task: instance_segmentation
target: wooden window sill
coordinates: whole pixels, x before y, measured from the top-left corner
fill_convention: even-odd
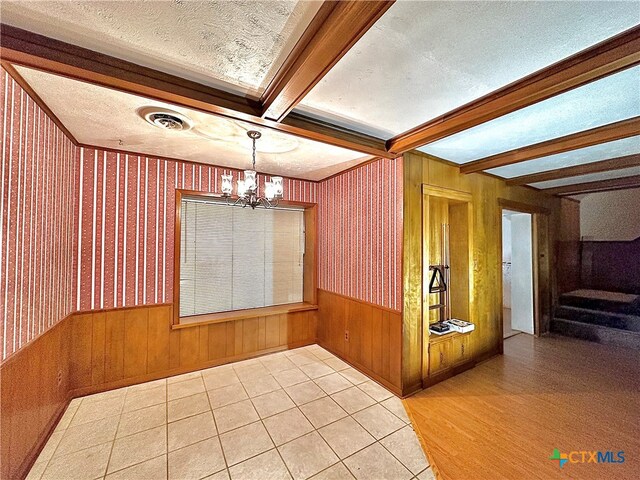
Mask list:
[[[241,310],[198,315],[184,317],[180,317],[179,324],[172,325],[172,329],[180,329],[203,325],[220,323],[245,319],[298,312],[317,310],[319,306],[306,302],[295,303]]]

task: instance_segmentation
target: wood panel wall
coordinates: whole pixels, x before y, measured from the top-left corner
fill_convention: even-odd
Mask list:
[[[317,337],[319,344],[387,387],[398,395],[403,395],[401,377],[402,316],[400,312],[361,301],[323,290],[318,290],[319,319]],[[348,340],[345,334],[348,330]]]
[[[315,343],[317,318],[317,311],[305,311],[237,320],[205,325],[197,325],[175,329],[171,328],[172,304],[79,313],[71,318],[71,333],[73,340],[71,351],[71,367],[72,393],[73,397],[111,389],[226,363],[280,350]]]
[[[581,268],[580,287],[584,288],[628,293],[633,294],[640,294],[640,238],[633,241],[582,241],[580,247],[580,264]]]
[[[69,355],[71,346],[70,317],[67,317],[13,355],[0,366],[0,453],[0,479],[17,479],[24,478],[67,406],[69,397],[70,379]]]
[[[564,293],[580,288],[580,240],[581,236],[580,231],[580,202],[569,198],[562,198],[560,202],[560,226],[559,237],[555,247],[556,251],[557,265],[556,264],[558,293]]]
[[[417,151],[404,154],[403,290],[404,294],[402,350],[402,385],[405,392],[420,388],[423,350],[422,305],[422,184],[465,192],[472,195],[473,217],[474,254],[470,262],[473,269],[474,293],[471,303],[472,315],[476,320],[476,328],[471,337],[475,360],[481,360],[499,352],[502,344],[501,312],[502,308],[500,239],[501,201],[505,200],[528,208],[532,211],[548,211],[545,220],[540,222],[537,232],[540,249],[538,253],[541,266],[539,272],[541,296],[544,296],[540,311],[541,332],[545,331],[550,318],[552,300],[557,297],[554,245],[563,226],[560,214],[560,199],[526,187],[507,186],[503,180],[482,174],[463,175],[458,167]]]

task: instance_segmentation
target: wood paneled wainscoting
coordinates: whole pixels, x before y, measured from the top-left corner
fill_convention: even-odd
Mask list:
[[[71,399],[77,397],[227,363],[281,350],[316,343],[317,310],[311,310],[241,319],[211,324],[172,328],[173,305],[165,304],[73,313],[5,361],[0,368],[1,394],[1,461],[0,479],[20,479],[25,477]]]
[[[319,289],[318,294],[319,318],[317,334],[318,343],[325,348],[384,385],[399,396],[408,393],[403,391],[401,379],[402,313],[397,311]]]
[[[73,338],[71,355],[72,397],[79,396],[192,371],[273,352],[315,343],[316,334],[317,312],[313,310],[234,320],[211,324],[195,325],[179,328],[172,328],[173,305],[166,304],[75,314],[72,319],[71,334]]]
[[[71,346],[70,317],[66,317],[40,336],[11,356],[0,367],[0,452],[0,479],[20,479],[25,477],[67,406],[69,401],[70,379],[69,355]]]

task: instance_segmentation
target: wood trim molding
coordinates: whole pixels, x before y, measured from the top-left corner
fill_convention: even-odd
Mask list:
[[[40,108],[56,125],[67,137],[74,145],[78,146],[79,144],[77,140],[41,98],[11,64],[2,60],[1,65],[6,71],[34,101]]]
[[[422,194],[425,195],[432,196],[449,199],[461,202],[469,203],[472,202],[473,197],[471,193],[466,192],[437,186],[428,184],[422,184]]]
[[[339,352],[325,342],[319,342],[318,344],[323,348],[331,353],[355,369],[361,372],[386,388],[400,398],[403,398],[415,392],[403,392],[402,388],[395,385],[369,368]]]
[[[182,317],[180,323],[171,327],[175,329],[195,327],[202,325],[207,325],[247,319],[252,318],[293,313],[306,311],[317,310],[319,306],[301,301],[300,303],[284,304],[265,307],[205,314]]]
[[[317,13],[295,46],[266,89],[261,99],[263,117],[280,122],[328,72],[393,4],[394,0],[389,1],[324,1]]]
[[[183,193],[182,189],[175,189],[175,206],[174,229],[174,257],[173,280],[173,307],[171,324],[174,328],[180,324],[180,272],[181,228],[181,205]]]
[[[527,203],[510,200],[503,198],[498,198],[498,203],[499,207],[520,212],[535,214],[544,214],[546,215],[552,212],[547,208]],[[500,264],[503,262],[500,260]]]
[[[90,50],[1,23],[0,32],[2,39],[0,55],[5,62],[32,68],[113,89],[221,116],[288,133],[299,137],[321,142],[371,155],[389,157],[384,140],[369,136],[321,122],[317,122],[300,115],[284,123],[275,122],[261,117],[262,107],[259,100],[230,93]]]
[[[634,154],[625,156],[569,167],[556,169],[534,174],[519,176],[506,180],[507,185],[516,186],[547,181],[576,176],[607,171],[623,169],[640,165],[640,154]]]
[[[630,137],[640,134],[640,116],[617,122],[553,139],[505,152],[464,164],[460,168],[460,172],[466,174],[474,173],[484,170],[513,164],[582,148]]]
[[[640,63],[640,26],[636,26],[624,32],[532,74],[454,110],[407,131],[389,140],[387,146],[389,151],[396,154],[430,143],[528,106],[636,65]]]
[[[343,299],[358,303],[362,305],[369,306],[373,307],[380,310],[389,312],[395,314],[402,314],[402,310],[395,310],[391,308],[384,306],[379,305],[352,297],[351,297],[334,292],[328,290],[322,289],[317,289],[326,294],[334,295]]]
[[[635,175],[626,177],[589,182],[546,189],[542,190],[544,192],[553,195],[561,196],[566,195],[581,194],[599,192],[617,190],[640,187],[640,175]]]

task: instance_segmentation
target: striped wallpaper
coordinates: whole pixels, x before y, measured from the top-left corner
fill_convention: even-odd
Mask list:
[[[238,172],[213,166],[86,148],[76,147],[2,68],[0,103],[2,111],[2,177],[0,233],[0,312],[3,321],[0,330],[1,360],[5,359],[73,311],[173,302],[173,237],[176,188],[208,192],[220,192],[220,174],[225,170],[237,177]],[[402,160],[379,160],[322,182],[285,179],[285,199],[319,204],[318,260],[319,288],[397,310],[401,310]]]
[[[319,183],[318,191],[319,205],[319,256],[318,260],[319,288],[398,311],[402,310],[402,251],[402,158],[394,160],[381,159],[344,173]]]
[[[73,213],[75,201],[74,160],[77,149],[65,135],[8,74],[1,68],[0,108],[2,112],[1,141],[2,158],[0,207],[0,314],[3,320],[0,330],[1,359],[3,360],[48,329],[71,312],[75,306]]]
[[[173,239],[176,188],[206,192],[220,192],[220,176],[223,171],[234,174],[234,184],[239,172],[212,166],[90,149],[79,148],[79,204],[76,221],[78,263],[76,309],[85,310],[173,302]],[[285,199],[315,203],[317,199],[317,183],[308,181],[284,179]],[[260,175],[261,185],[265,177]]]

